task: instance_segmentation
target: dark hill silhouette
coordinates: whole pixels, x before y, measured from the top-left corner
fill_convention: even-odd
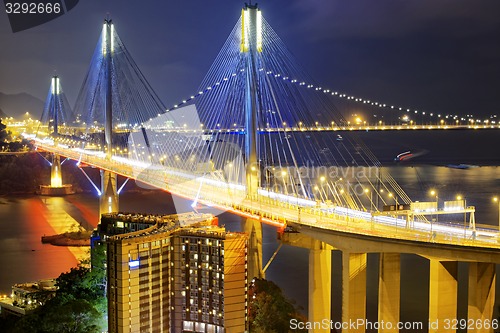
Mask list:
[[[26,116],[26,112],[30,112],[30,117],[37,120],[40,119],[41,114],[43,110],[44,105],[43,101],[27,93],[9,94],[5,94],[0,92],[0,108],[6,116],[13,117],[16,119],[22,119]]]

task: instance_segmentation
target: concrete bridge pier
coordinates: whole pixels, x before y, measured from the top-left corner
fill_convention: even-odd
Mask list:
[[[468,320],[474,320],[483,324],[481,328],[477,327],[476,328],[468,331],[481,333],[486,332],[494,332],[494,329],[484,327],[485,322],[493,320],[493,314],[495,298],[495,290],[496,280],[495,263],[470,262],[469,265],[468,292]]]
[[[242,221],[242,230],[247,233],[248,237],[248,256],[247,254],[248,279],[250,280],[254,278],[265,278],[265,273],[263,272],[262,257],[262,223],[254,219],[248,218]]]
[[[60,156],[56,154],[52,154],[51,175],[51,184],[50,186],[55,188],[62,187],[62,174]]]
[[[495,263],[469,262],[468,285],[468,313],[467,318],[458,318],[459,319],[467,319],[468,332],[486,332],[490,333],[494,332],[491,322],[493,316],[496,278]],[[457,300],[458,282],[457,276],[458,270],[458,261],[444,261],[437,259],[430,259],[429,314],[429,323],[439,322],[439,327],[436,325],[436,329],[430,328],[429,332],[456,332],[452,328],[446,329],[443,319],[453,319],[457,318]]]
[[[355,322],[366,319],[366,277],[367,257],[367,253],[354,253],[346,251],[342,251],[342,323],[348,323]],[[359,325],[354,328],[349,326],[341,331],[344,333],[350,333],[354,332],[359,333],[364,333],[366,328],[362,325]]]
[[[312,240],[309,250],[309,272],[308,295],[308,320],[311,322],[323,322],[325,319],[330,320],[331,316],[331,286],[332,264],[332,246],[317,240]],[[330,329],[324,329],[315,329],[314,332],[323,333],[329,333]]]
[[[331,296],[332,256],[333,247],[328,244],[300,233],[284,233],[279,235],[280,239],[282,243],[297,247],[304,248],[309,250],[309,261],[308,304],[308,321],[311,322],[321,323],[325,320],[330,321],[331,317]],[[309,331],[316,333],[330,333],[330,329],[321,327]]]
[[[431,326],[429,329],[429,333],[434,333],[455,332],[451,326],[446,329],[446,325],[443,325],[443,319],[452,319],[457,317],[458,267],[458,261],[442,261],[438,259],[429,259],[430,267],[429,290],[429,322]],[[439,323],[436,327],[432,327],[432,323]]]
[[[474,320],[469,332],[493,333],[495,329],[493,323],[496,277],[496,264],[500,263],[500,255],[497,249],[471,246],[440,244],[432,243],[428,246],[422,246],[421,242],[414,243],[407,241],[387,240],[382,242],[379,236],[349,235],[336,230],[329,232],[322,228],[297,224],[290,224],[294,231],[282,234],[281,239],[284,244],[318,250],[317,244],[326,244],[342,252],[342,323],[344,327],[341,333],[366,332],[366,325],[344,325],[366,319],[367,265],[367,253],[379,253],[378,324],[383,322],[393,324],[379,327],[378,331],[383,333],[398,332],[397,323],[401,322],[400,314],[401,304],[401,254],[411,253],[427,259],[429,263],[429,287],[427,291],[429,296],[428,310],[429,314],[429,333],[455,332],[453,322],[446,326],[446,319],[465,319],[469,325]],[[457,318],[458,302],[458,262],[468,263],[468,311],[467,318]],[[318,270],[311,274],[315,279],[321,272],[330,278],[330,274]],[[330,319],[330,315],[322,313],[323,319]],[[310,257],[314,267],[314,254],[310,253]],[[310,315],[309,320],[318,319],[314,315]],[[310,285],[310,297],[312,292]]]
[[[50,185],[40,185],[40,195],[57,196],[66,195],[74,193],[71,184],[62,184],[62,170],[61,166],[60,155],[54,153],[50,155],[52,156],[51,168]]]
[[[380,253],[379,266],[378,316],[378,322],[392,323],[396,323],[400,321],[400,290],[401,280],[400,276],[401,268],[401,255],[398,253]],[[390,333],[399,331],[396,327],[392,328],[388,326],[384,326],[379,329],[379,333]]]
[[[99,211],[100,215],[119,211],[119,197],[117,191],[117,174],[106,170],[100,170],[101,178],[101,191]]]

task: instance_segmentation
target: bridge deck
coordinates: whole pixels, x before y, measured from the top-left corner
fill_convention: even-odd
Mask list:
[[[315,201],[293,197],[260,189],[257,195],[250,197],[246,196],[244,185],[226,183],[214,173],[202,175],[196,175],[158,165],[150,165],[121,157],[115,157],[108,161],[103,154],[69,147],[39,143],[38,149],[62,155],[83,163],[114,172],[128,178],[135,179],[178,196],[186,198],[202,204],[226,210],[245,217],[253,218],[278,227],[285,227],[291,223],[303,226],[355,235],[374,236],[380,239],[399,240],[437,245],[469,247],[495,250],[500,249],[499,234],[497,230],[482,228],[475,231],[469,228],[443,223],[414,222],[409,224],[405,219],[386,216],[375,216],[368,212],[333,206],[317,206]]]

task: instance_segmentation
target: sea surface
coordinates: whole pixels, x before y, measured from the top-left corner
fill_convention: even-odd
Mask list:
[[[500,153],[497,145],[500,131],[482,131],[481,139],[474,136],[481,131],[446,131],[446,140],[441,136],[443,132],[419,131],[417,136],[410,131],[402,132],[379,132],[361,133],[362,137],[369,134],[371,148],[385,163],[384,170],[393,176],[413,200],[428,201],[428,191],[432,188],[438,191],[442,200],[451,200],[458,194],[465,197],[468,205],[476,206],[476,223],[499,226],[498,206],[492,203],[492,196],[500,194],[500,166]],[[98,223],[98,197],[93,192],[62,197],[22,196],[0,196],[0,294],[8,294],[13,284],[55,277],[77,265],[78,261],[88,255],[85,248],[58,247],[41,243],[40,236],[75,230],[80,226],[86,229],[93,229]],[[288,297],[296,301],[302,312],[307,313],[308,273],[308,251],[285,245],[280,250],[266,273],[267,278],[281,286]],[[415,255],[403,255],[401,279],[401,319],[407,321],[418,321],[427,322],[427,294],[429,268],[426,260]],[[133,185],[120,196],[120,211],[160,214],[176,213],[176,208],[184,210],[189,206],[190,202],[176,199],[175,204],[168,193],[155,190],[141,190]],[[377,255],[368,255],[368,282],[367,315],[369,320],[377,321]],[[337,251],[333,253],[332,295],[332,319],[340,320],[340,304],[341,298],[340,279],[341,256]],[[276,229],[266,224],[263,228],[263,242],[264,264],[270,258],[278,247]],[[410,164],[392,164],[392,155],[406,149],[421,149],[429,152]],[[241,218],[232,214],[220,212],[219,223],[234,231],[241,231]],[[464,316],[467,310],[466,293],[462,288],[459,292],[459,316]],[[472,163],[478,167],[463,169],[448,168],[446,164]],[[459,283],[465,283],[467,270],[466,264],[459,264]],[[475,146],[467,145],[469,139]],[[465,145],[457,149],[456,144]],[[454,140],[449,140],[449,132]]]

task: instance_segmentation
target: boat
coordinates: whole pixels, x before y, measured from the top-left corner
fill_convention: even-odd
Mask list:
[[[476,165],[464,164],[449,164],[445,166],[449,167],[447,168],[462,169],[467,169],[480,167]]]
[[[410,150],[405,152],[401,153],[397,155],[394,159],[395,162],[399,162],[410,159],[414,156],[413,155]]]
[[[427,154],[428,152],[427,150],[417,149],[418,150],[410,151],[406,151],[401,153],[397,155],[394,159],[395,162],[401,162],[416,158],[417,157]]]

